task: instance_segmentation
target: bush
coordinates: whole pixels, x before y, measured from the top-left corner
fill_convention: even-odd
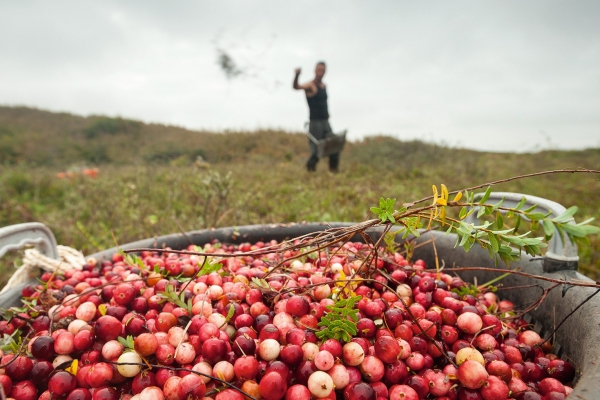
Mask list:
[[[13,131],[0,127],[0,164],[17,164],[20,154],[20,153],[17,149],[19,148],[19,144]]]
[[[120,118],[94,117],[93,121],[83,132],[86,138],[90,139],[106,135],[114,135],[120,133],[128,134],[137,132],[141,129],[142,125],[140,122],[128,120]]]

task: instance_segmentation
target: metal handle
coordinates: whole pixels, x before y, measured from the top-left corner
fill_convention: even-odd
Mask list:
[[[548,272],[566,269],[577,269],[579,259],[576,245],[565,235],[565,241],[559,234],[555,234],[548,243],[548,248],[545,257],[545,270]],[[558,216],[565,212],[566,208],[560,204],[547,199],[518,193],[506,192],[492,192],[487,202],[494,203],[504,199],[503,206],[510,207],[514,207],[524,198],[526,198],[524,209],[537,204],[536,210],[546,213],[551,212],[554,217]],[[473,212],[470,216],[466,218],[466,222],[478,224],[477,212]],[[475,195],[475,199],[483,197],[483,193],[479,193]],[[568,223],[574,224],[574,219],[572,218]]]
[[[9,251],[23,249],[25,246],[32,245],[41,253],[46,256],[55,259],[59,259],[56,240],[50,229],[40,222],[18,224],[0,228],[0,257],[4,256]]]

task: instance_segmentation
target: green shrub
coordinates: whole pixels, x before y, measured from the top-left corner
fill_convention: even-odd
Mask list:
[[[132,133],[137,132],[141,129],[142,125],[140,122],[128,120],[120,118],[96,117],[92,117],[94,118],[92,122],[83,132],[85,137],[89,139],[100,137],[106,135],[114,135],[120,133]]]
[[[8,164],[10,165],[15,164],[19,161],[20,151],[17,149],[20,147],[14,132],[4,127],[0,127],[0,164]]]

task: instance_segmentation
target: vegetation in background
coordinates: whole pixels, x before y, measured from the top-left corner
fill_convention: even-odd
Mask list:
[[[341,157],[341,173],[334,175],[327,173],[325,163],[320,163],[318,174],[306,174],[303,164],[308,156],[308,143],[304,134],[272,131],[214,133],[190,131],[180,128],[105,117],[82,117],[23,108],[0,107],[0,226],[32,221],[44,222],[55,233],[58,243],[81,249],[86,254],[115,246],[113,235],[120,244],[155,236],[210,227],[301,221],[360,221],[374,216],[368,209],[382,198],[398,198],[398,204],[430,195],[432,183],[443,182],[450,188],[465,187],[511,176],[544,170],[579,167],[594,169],[600,168],[600,148],[577,151],[547,151],[529,154],[488,153],[452,148],[415,141],[404,142],[385,136],[372,137],[348,144]],[[597,205],[600,183],[595,176],[560,174],[504,183],[493,188],[498,191],[513,191],[547,198],[568,206],[579,206],[579,220],[600,216]],[[600,240],[594,236],[590,244],[580,246],[581,270],[593,278],[600,278]],[[71,179],[57,179],[56,174],[76,165],[97,166],[101,169],[97,178],[78,176]],[[12,259],[6,257],[0,261],[0,272],[13,269]],[[10,275],[1,273],[0,287]],[[201,155],[207,163],[195,161]]]

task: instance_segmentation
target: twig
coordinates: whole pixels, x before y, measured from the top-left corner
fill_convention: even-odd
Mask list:
[[[448,193],[450,194],[454,194],[464,190],[470,191],[485,187],[520,179],[544,175],[560,173],[580,173],[584,172],[593,174],[596,173],[600,173],[600,170],[595,170],[582,168],[580,169],[569,169],[551,170],[521,175],[516,176],[509,178],[494,181],[475,186],[461,190],[456,190]],[[429,196],[414,202],[410,205],[414,205],[428,200],[433,199],[433,196]]]
[[[178,221],[175,215],[172,216],[172,217],[175,224],[179,230],[182,235],[189,241],[189,243],[193,245],[194,243],[181,226]]]
[[[171,367],[163,365],[159,365],[140,363],[127,363],[115,361],[104,361],[109,364],[122,365],[132,365],[144,367],[149,365],[152,368],[162,369],[166,369],[178,372],[181,371],[192,373],[212,379],[216,380],[222,383],[246,396],[252,400],[257,400],[256,398],[249,394],[232,384],[223,379],[191,369],[183,368]]]
[[[511,270],[487,267],[454,267],[452,268],[446,268],[445,271],[485,271],[499,273],[508,273],[544,281],[561,284],[584,287],[589,287],[593,288],[600,289],[600,284],[595,282],[591,283],[583,281],[571,281],[560,279],[556,279],[538,275],[526,273],[521,271],[515,270]],[[429,269],[426,271],[434,271],[436,270]]]
[[[538,344],[533,347],[534,349],[540,347],[550,339],[568,318],[572,315],[581,307],[588,301],[592,299],[594,296],[600,292],[600,289],[598,289],[595,291],[576,307],[567,315],[563,318],[563,320],[559,323],[545,340]]]
[[[508,317],[504,319],[517,319],[522,317],[526,314],[535,309],[545,300],[551,290],[552,290],[560,285],[560,283],[555,283],[555,284],[549,287],[544,289],[542,295],[534,302],[529,306],[522,311],[521,313],[514,316]]]
[[[527,285],[523,285],[515,286],[508,287],[500,286],[496,288],[496,291],[518,290],[523,289],[537,287],[543,290],[543,289],[544,288],[537,284],[531,284]]]

